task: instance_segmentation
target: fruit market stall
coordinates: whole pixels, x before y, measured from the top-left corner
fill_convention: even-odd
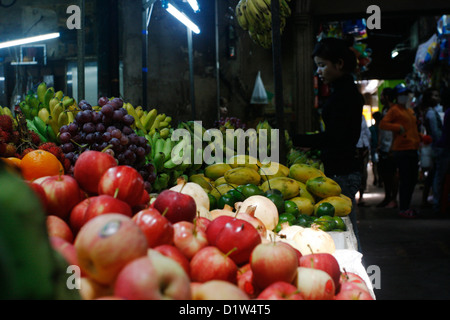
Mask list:
[[[1,170],[0,175],[2,212],[0,218],[0,241],[13,249],[2,258],[11,273],[24,258],[30,263],[19,270],[38,267],[41,272],[38,278],[19,281],[12,276],[8,281],[10,298],[157,299],[233,300],[238,299],[375,299],[371,284],[362,265],[351,223],[347,216],[352,211],[352,202],[342,193],[339,185],[324,174],[323,167],[315,151],[305,152],[293,149],[288,134],[283,132],[289,152],[286,165],[277,162],[266,155],[276,149],[278,131],[263,120],[255,129],[244,130],[240,123],[229,119],[208,130],[198,122],[183,122],[173,125],[171,116],[134,106],[120,98],[100,98],[96,106],[84,101],[77,102],[43,83],[13,112],[2,107],[0,139]],[[65,267],[75,268],[73,287],[69,288]],[[16,235],[27,231],[27,241],[21,242]],[[252,153],[254,144],[258,146],[256,157]],[[39,288],[37,282],[46,282],[45,288]],[[42,254],[34,256],[36,245]],[[57,272],[60,276],[54,279],[51,272]]]

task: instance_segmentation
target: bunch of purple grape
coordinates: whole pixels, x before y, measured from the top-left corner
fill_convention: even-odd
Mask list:
[[[119,98],[115,98],[110,100],[106,97],[101,97],[97,104],[102,108],[97,112],[85,99],[79,102],[80,111],[77,113],[73,122],[60,128],[60,133],[59,137],[62,150],[73,166],[81,153],[86,150],[90,150],[103,151],[110,154],[117,159],[119,165],[128,165],[133,167],[140,171],[144,179],[147,183],[147,188],[151,189],[151,185],[154,181],[152,175],[154,168],[146,164],[146,155],[152,150],[146,138],[137,134],[132,128],[135,121],[134,117],[128,114],[127,110],[123,106],[123,100]]]
[[[215,121],[214,127],[217,128],[233,129],[237,129],[241,128],[242,129],[246,129],[246,124],[242,122],[242,120],[236,117],[221,117],[219,121]]]

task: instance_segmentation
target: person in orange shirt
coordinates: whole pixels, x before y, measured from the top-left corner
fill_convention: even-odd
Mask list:
[[[413,97],[412,92],[402,84],[396,86],[395,89],[397,95],[396,102],[382,119],[379,125],[379,129],[392,131],[394,136],[392,147],[393,156],[397,165],[399,176],[399,216],[407,218],[414,218],[418,215],[416,211],[410,207],[412,196],[418,179],[419,163],[418,153],[420,142],[420,136],[417,127],[417,120],[413,110],[409,107]]]

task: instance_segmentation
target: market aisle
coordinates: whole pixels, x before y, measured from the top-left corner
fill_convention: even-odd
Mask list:
[[[364,258],[364,264],[366,268],[371,265],[377,265],[380,269],[380,289],[374,288],[377,300],[398,300],[402,299],[413,300],[433,300],[450,299],[450,216],[434,216],[429,208],[420,208],[420,204],[422,191],[418,184],[413,199],[413,205],[420,209],[419,218],[412,220],[397,217],[397,209],[384,209],[375,207],[384,197],[384,189],[373,186],[372,181],[371,169],[369,165],[368,191],[364,196],[367,207],[358,207],[358,224]]]

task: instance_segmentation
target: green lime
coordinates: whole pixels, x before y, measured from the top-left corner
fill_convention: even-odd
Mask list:
[[[316,215],[314,216],[320,217],[326,215],[333,217],[335,212],[335,208],[334,207],[331,203],[326,202],[322,202],[317,208],[317,209],[314,214]]]
[[[243,193],[237,189],[232,189],[227,192],[227,193],[231,194],[236,200],[237,201],[241,201],[245,200],[245,197]]]
[[[276,189],[270,189],[265,192],[264,193],[265,197],[266,196],[273,194],[277,194],[282,196],[282,192],[280,190]]]
[[[312,223],[311,220],[302,216],[298,217],[295,224],[303,227],[310,227]]]
[[[226,205],[230,205],[228,206],[234,207],[234,205],[236,202],[236,200],[233,195],[227,192],[221,196],[220,197],[217,204],[217,208],[219,209],[223,209],[225,206]]]
[[[334,219],[335,218],[328,215],[324,215],[322,216],[317,218],[314,222],[314,223],[319,224],[326,224],[328,229],[330,229],[326,231],[330,231],[332,229],[336,228],[337,225]]]
[[[216,198],[212,195],[209,192],[208,195],[210,206],[210,210],[218,209],[217,208],[218,202]]]
[[[295,202],[288,200],[287,199],[284,203],[285,208],[285,212],[287,213],[291,213],[296,217],[298,217],[300,213],[300,211],[297,204]]]
[[[279,215],[279,222],[283,223],[284,222],[288,222],[290,226],[291,225],[295,224],[296,220],[296,217],[291,213],[284,213]]]
[[[242,188],[242,192],[245,198],[247,198],[254,195],[262,195],[263,193],[263,192],[257,185],[251,184],[247,184]]]
[[[335,225],[332,221],[316,221],[315,224],[318,225],[318,228],[324,231],[330,231],[334,229]]]
[[[343,231],[346,231],[347,228],[345,223],[341,217],[337,216],[333,217],[333,218],[336,224],[336,228]]]
[[[283,196],[276,193],[274,193],[267,196],[266,197],[272,201],[276,206],[278,211],[278,214],[280,214],[284,213],[284,209],[285,209],[284,205],[284,201]]]

